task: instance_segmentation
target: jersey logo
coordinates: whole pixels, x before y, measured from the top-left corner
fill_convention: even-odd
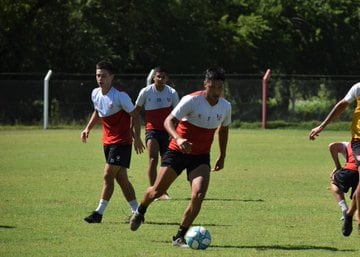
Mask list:
[[[217,114],[217,119],[219,122],[222,118],[222,115],[221,114]]]

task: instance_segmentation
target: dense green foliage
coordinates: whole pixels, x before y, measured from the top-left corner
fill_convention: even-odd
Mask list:
[[[223,66],[229,73],[261,73],[269,67],[281,73],[316,74],[358,74],[360,63],[360,52],[358,47],[360,40],[360,1],[348,0],[206,0],[128,0],[124,1],[108,0],[71,0],[67,1],[37,0],[1,0],[0,5],[0,71],[5,72],[39,72],[50,68],[60,72],[89,72],[93,70],[94,63],[103,57],[110,58],[116,65],[121,73],[143,73],[158,64],[165,66],[174,73],[199,73],[209,66],[216,64]]]

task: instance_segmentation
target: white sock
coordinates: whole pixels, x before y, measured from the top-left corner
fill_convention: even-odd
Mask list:
[[[105,210],[107,206],[109,201],[102,199],[101,199],[97,208],[95,211],[96,211],[100,214],[102,215]]]
[[[133,200],[128,202],[129,205],[131,209],[132,213],[136,212],[138,207],[138,203],[136,199]]]
[[[340,200],[342,201],[338,202],[338,204],[340,207],[342,212],[347,211],[348,208],[345,200]]]

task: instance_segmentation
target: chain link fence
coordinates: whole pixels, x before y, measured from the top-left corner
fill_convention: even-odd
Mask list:
[[[267,116],[269,121],[299,122],[303,121],[322,120],[338,100],[342,98],[351,86],[358,81],[359,77],[353,76],[310,76],[280,75],[272,74],[268,83],[268,98],[267,103],[268,111]],[[43,82],[45,74],[34,74],[0,73],[0,85],[1,89],[0,100],[0,125],[14,125],[18,124],[31,125],[40,125],[43,121]],[[82,124],[86,123],[93,108],[90,97],[92,89],[97,86],[94,74],[58,74],[54,72],[49,84],[49,125],[70,124]],[[262,122],[262,75],[246,75],[228,74],[224,95],[232,103],[233,111],[233,121],[238,122]],[[169,84],[177,90],[180,97],[192,92],[203,88],[203,74],[171,74]],[[146,85],[147,74],[116,74],[114,84],[120,87],[128,93],[134,102],[140,89]],[[349,120],[352,113],[351,107],[340,117],[344,120]]]

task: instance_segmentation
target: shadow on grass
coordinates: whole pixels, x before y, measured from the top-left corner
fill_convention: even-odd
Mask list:
[[[334,252],[356,252],[359,250],[351,249],[341,249],[333,247],[322,246],[306,245],[252,245],[213,245],[213,244],[208,248],[209,250],[214,249],[254,249],[258,251],[276,250],[287,251],[307,251],[318,250]],[[151,240],[153,241],[151,242],[168,244],[172,242],[163,240],[160,241],[156,240]]]
[[[241,199],[219,198],[205,198],[204,201],[222,201],[227,202],[225,201],[244,202],[265,202],[265,200],[261,199]],[[189,201],[192,199],[190,198],[172,198],[171,201]]]
[[[12,229],[17,228],[15,226],[1,225],[0,224],[0,229]]]
[[[151,225],[164,226],[165,225],[170,226],[178,226],[181,224],[178,222],[160,222],[150,221],[146,220],[144,224],[147,225]],[[201,224],[193,224],[193,226],[202,225],[200,226],[213,227],[229,227],[233,225],[219,224],[209,223],[203,224],[203,223]],[[125,220],[119,223],[123,224],[129,224],[129,221],[127,220]],[[120,222],[109,222],[107,223],[117,224]]]
[[[243,245],[245,246],[239,245],[240,246],[232,245],[211,245],[211,248],[228,249],[255,249],[259,251],[274,250],[293,251],[314,250],[323,250],[335,252],[354,252],[359,250],[349,249],[340,249],[333,247],[322,246],[306,245],[259,245],[249,246]]]

